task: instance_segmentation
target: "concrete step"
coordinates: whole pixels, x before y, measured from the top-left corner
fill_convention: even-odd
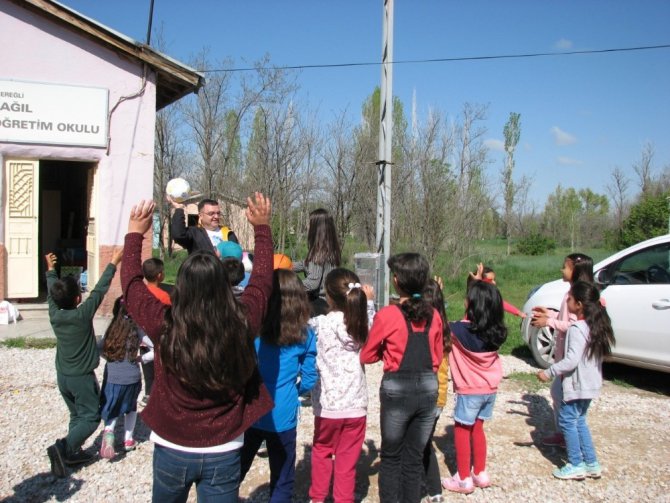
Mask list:
[[[21,316],[23,320],[30,319],[48,319],[48,305],[45,301],[44,303],[18,303],[13,305],[18,309]]]

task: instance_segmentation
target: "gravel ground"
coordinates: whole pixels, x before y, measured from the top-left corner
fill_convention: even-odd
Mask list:
[[[487,425],[488,447],[488,470],[494,483],[493,487],[466,496],[450,494],[448,500],[479,501],[670,501],[670,398],[661,395],[606,382],[601,398],[592,405],[588,418],[604,472],[603,479],[579,482],[554,480],[551,470],[565,460],[560,449],[540,447],[536,442],[552,425],[549,389],[512,378],[504,380],[498,394],[494,417]],[[0,348],[0,439],[4,447],[0,453],[0,497],[3,501],[34,502],[71,500],[76,502],[107,501],[139,502],[150,501],[152,444],[148,440],[148,429],[139,420],[136,430],[139,449],[109,461],[99,460],[70,473],[66,479],[55,479],[50,473],[46,447],[65,434],[68,420],[67,410],[55,385],[54,350],[25,350]],[[380,440],[378,388],[382,370],[380,364],[368,368],[370,399],[366,443],[358,467],[356,494],[358,501],[378,502],[377,479]],[[298,463],[294,501],[308,501],[309,455],[313,424],[311,407],[302,407],[298,435]],[[440,419],[434,440],[440,454],[443,477],[455,470],[451,410],[453,401],[450,395],[448,405]],[[240,491],[241,498],[247,502],[267,501],[269,473],[266,459],[257,458]],[[535,371],[532,366],[514,356],[504,356],[505,374]],[[100,429],[83,447],[97,453],[100,442]],[[196,501],[192,490],[189,501]]]

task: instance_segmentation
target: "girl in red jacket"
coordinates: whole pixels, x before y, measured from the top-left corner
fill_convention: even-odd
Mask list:
[[[191,485],[195,484],[199,501],[215,501],[223,503],[237,503],[240,480],[240,450],[244,441],[244,433],[253,423],[272,409],[272,400],[259,375],[253,341],[264,319],[272,286],[273,246],[269,224],[271,204],[262,194],[256,193],[254,200],[248,197],[247,219],[254,228],[255,240],[254,268],[248,284],[238,301],[233,294],[223,264],[212,252],[194,252],[183,262],[177,274],[171,307],[163,304],[146,288],[141,267],[142,239],[152,226],[154,203],[142,201],[132,209],[125,241],[121,282],[128,311],[136,323],[143,328],[155,346],[155,378],[151,398],[142,413],[143,422],[152,430],[150,439],[154,442],[152,502],[186,502]]]
[[[482,281],[472,281],[469,286],[466,303],[466,320],[451,323],[452,343],[452,350],[449,355],[449,362],[456,400],[454,415],[454,434],[457,468],[457,473],[452,477],[442,479],[443,487],[451,491],[468,494],[473,492],[475,486],[483,488],[490,486],[491,482],[486,471],[486,438],[482,423],[492,417],[498,385],[502,377],[502,364],[497,351],[504,342],[507,336],[501,295],[495,285]]]
[[[435,420],[435,406],[438,395],[437,372],[443,357],[443,333],[441,317],[422,295],[429,278],[429,268],[427,260],[417,253],[405,253],[390,257],[388,261],[395,289],[401,298],[399,304],[382,308],[375,317],[367,341],[360,354],[361,362],[365,364],[383,360],[384,374],[380,388],[381,462],[379,477],[380,502],[384,503],[391,502],[419,502],[421,481],[423,477],[423,453],[430,436]]]

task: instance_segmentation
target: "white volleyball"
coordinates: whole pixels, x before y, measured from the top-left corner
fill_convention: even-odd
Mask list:
[[[174,178],[167,183],[166,190],[167,195],[171,197],[175,202],[181,203],[190,196],[190,184],[185,179],[181,178]]]

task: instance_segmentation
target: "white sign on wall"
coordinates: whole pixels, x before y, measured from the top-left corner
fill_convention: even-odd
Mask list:
[[[103,147],[107,146],[108,89],[0,80],[0,142],[9,142]]]

